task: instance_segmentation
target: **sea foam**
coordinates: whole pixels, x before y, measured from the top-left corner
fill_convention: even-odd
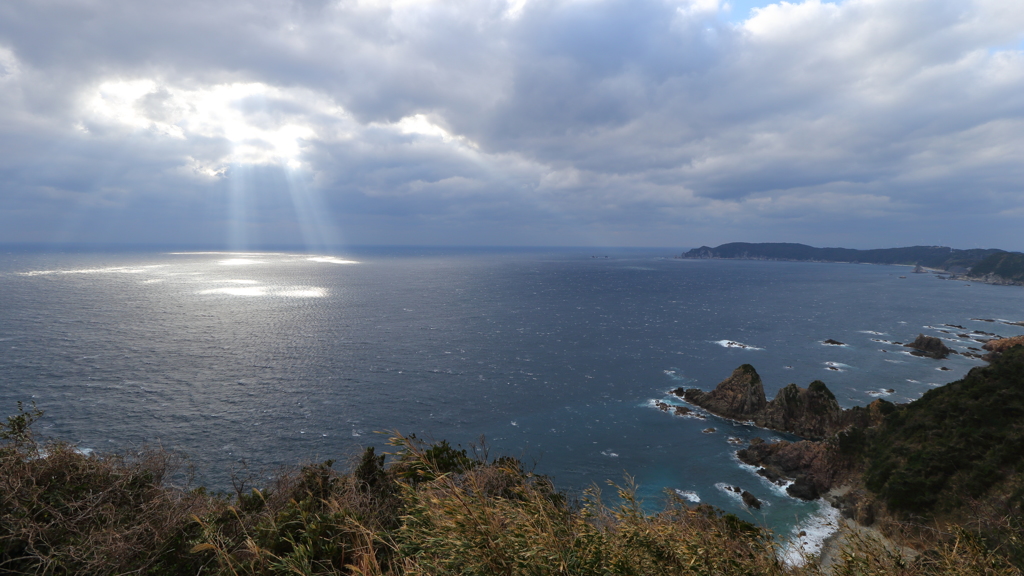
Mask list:
[[[720,340],[713,342],[725,348],[735,348],[753,350],[764,350],[764,348],[761,348],[735,341],[731,340]]]
[[[818,500],[819,506],[818,512],[812,515],[793,528],[787,541],[779,552],[780,558],[787,566],[795,567],[804,565],[808,558],[820,555],[823,545],[828,538],[839,529],[840,511],[823,500]],[[802,531],[805,536],[799,536]]]

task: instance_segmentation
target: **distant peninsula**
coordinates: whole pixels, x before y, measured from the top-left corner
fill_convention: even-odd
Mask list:
[[[999,249],[968,249],[964,250],[941,246],[919,246],[863,250],[844,248],[819,248],[797,243],[753,243],[733,242],[714,247],[702,246],[683,253],[680,257],[686,259],[726,259],[856,263],[900,265],[912,265],[950,273],[953,279],[1008,285],[1024,285],[1024,253],[1006,251]]]

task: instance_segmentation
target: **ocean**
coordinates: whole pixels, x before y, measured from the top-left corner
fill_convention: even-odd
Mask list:
[[[893,341],[910,342],[920,333],[941,337],[954,349],[969,351],[987,334],[1023,335],[1024,289],[945,280],[904,267],[848,264],[674,259],[681,249],[616,250],[598,249],[460,250],[395,248],[322,255],[266,252],[65,253],[11,252],[0,255],[0,409],[11,414],[17,401],[32,401],[46,412],[37,431],[101,453],[158,444],[187,454],[202,484],[228,491],[232,474],[268,476],[280,467],[328,459],[346,462],[367,445],[385,449],[389,430],[468,447],[485,445],[491,456],[514,455],[570,492],[634,479],[649,506],[656,508],[667,490],[714,505],[783,534],[810,527],[832,513],[820,503],[796,501],[735,460],[736,443],[783,435],[712,417],[705,420],[673,416],[655,408],[655,400],[674,402],[667,391],[680,386],[710,390],[741,364],[752,363],[763,378],[769,399],[785,384],[824,380],[844,407],[867,404],[877,397],[905,403],[983,363],[961,355],[941,361],[911,356]],[[747,510],[726,485],[747,489],[765,503],[759,511]]]

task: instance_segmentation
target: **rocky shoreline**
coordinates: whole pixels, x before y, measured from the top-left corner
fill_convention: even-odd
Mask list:
[[[1024,281],[1020,281],[1006,278],[994,273],[990,273],[982,276],[973,276],[969,274],[955,274],[948,277],[947,280],[952,280],[979,283],[994,285],[1009,286],[1024,286]]]
[[[902,406],[878,399],[866,406],[842,409],[825,384],[818,380],[803,388],[792,383],[780,390],[774,399],[768,402],[760,376],[751,364],[743,364],[711,391],[677,388],[670,393],[716,416],[802,437],[798,440],[769,442],[757,437],[736,451],[736,457],[770,482],[783,487],[789,496],[808,501],[822,499],[838,512],[838,530],[824,542],[817,564],[824,568],[841,558],[841,552],[853,545],[899,554],[908,560],[918,553],[900,543],[904,537],[891,538],[908,512],[919,514],[941,500],[945,516],[955,518],[960,495],[935,482],[934,476],[895,475],[887,466],[898,466],[909,457],[906,450],[936,450],[935,442],[949,442],[943,435],[954,438],[978,426],[996,426],[995,410],[1014,410],[1020,380],[1024,374],[1024,335],[1007,338],[994,338],[983,345],[991,366],[975,368],[963,379],[929,392],[923,399]],[[921,336],[908,346],[925,357],[942,358],[948,350],[938,339]],[[660,410],[686,416],[699,416],[699,411],[658,401]],[[1006,430],[1008,440],[993,447],[1024,444],[1013,435],[1019,424],[1001,424],[997,430]],[[923,422],[929,422],[930,441],[918,440]],[[888,463],[894,444],[903,443],[897,450],[903,460]],[[977,431],[972,433],[999,437],[996,427],[989,432]],[[962,458],[960,448],[943,458]],[[978,454],[986,458],[995,453],[984,447]],[[994,393],[1007,400],[984,400]],[[756,507],[744,494],[745,505]],[[918,424],[904,426],[908,418]],[[994,491],[996,500],[1005,489]],[[949,415],[954,406],[960,413]]]

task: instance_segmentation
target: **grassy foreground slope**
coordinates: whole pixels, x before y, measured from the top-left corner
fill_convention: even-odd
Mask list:
[[[430,445],[396,435],[389,460],[368,448],[346,473],[334,470],[332,461],[306,466],[258,490],[238,484],[234,495],[212,495],[201,489],[170,488],[165,482],[174,472],[175,456],[156,449],[131,456],[85,455],[60,442],[41,444],[32,439],[30,424],[40,413],[22,411],[0,426],[0,574],[139,574],[162,575],[208,574],[523,575],[769,575],[821,573],[815,565],[791,569],[779,562],[777,544],[767,531],[707,506],[692,507],[668,495],[662,512],[647,513],[629,485],[617,487],[613,505],[605,503],[595,488],[575,500],[555,490],[547,478],[528,472],[517,459],[468,453],[443,442]],[[1004,557],[964,529],[930,542],[931,552],[911,562],[869,547],[847,552],[832,574],[1020,574]]]

